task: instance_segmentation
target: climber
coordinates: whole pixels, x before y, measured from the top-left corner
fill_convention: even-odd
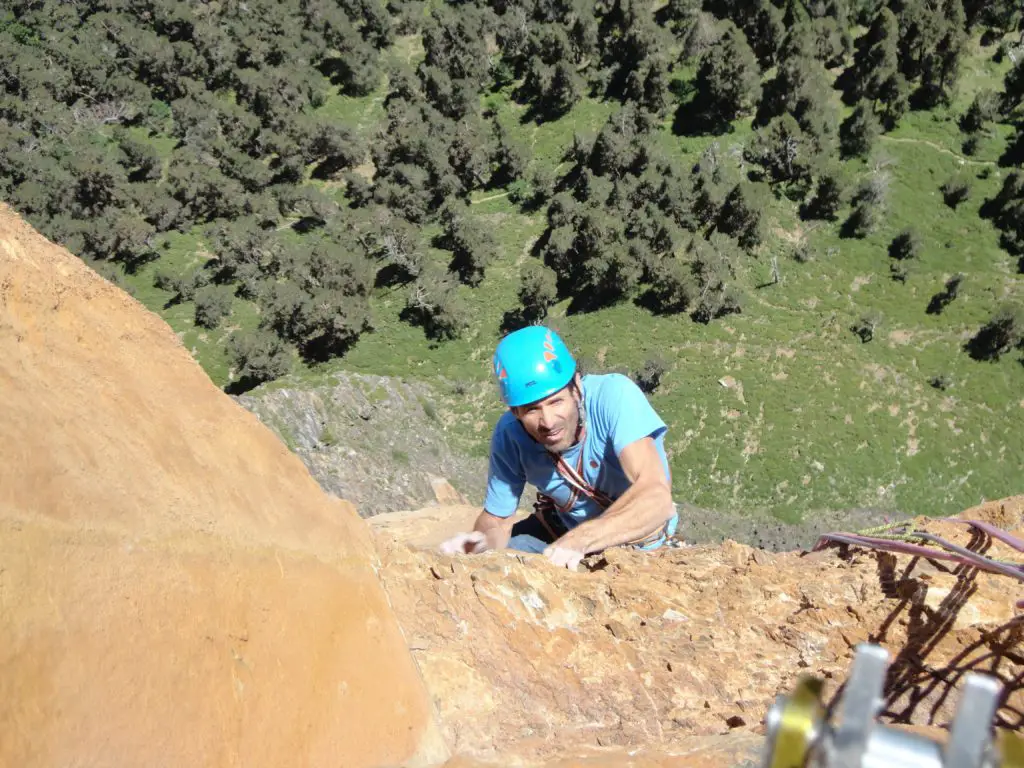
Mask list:
[[[440,546],[446,554],[473,554],[504,548],[543,554],[557,565],[575,569],[585,555],[623,544],[647,551],[659,548],[673,535],[679,520],[671,497],[670,474],[663,444],[666,426],[636,384],[622,374],[581,375],[568,348],[553,330],[535,325],[509,334],[500,342],[492,359],[501,394],[509,409],[499,420],[492,434],[486,500],[472,531],[456,534]],[[533,514],[513,524],[512,520],[527,482],[539,490]]]

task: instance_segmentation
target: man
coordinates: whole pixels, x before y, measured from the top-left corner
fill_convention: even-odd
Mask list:
[[[557,565],[575,569],[585,555],[615,546],[631,545],[644,550],[659,548],[675,531],[678,519],[671,496],[670,474],[663,444],[666,427],[637,386],[628,377],[618,374],[580,376],[569,349],[552,329],[533,325],[510,334],[499,343],[493,361],[502,396],[509,409],[500,419],[492,435],[487,493],[484,507],[471,532],[457,534],[442,545],[443,552],[469,554],[504,548],[541,553]],[[512,519],[527,482],[540,491],[533,516],[513,525]]]

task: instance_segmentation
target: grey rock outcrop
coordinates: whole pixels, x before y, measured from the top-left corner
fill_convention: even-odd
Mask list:
[[[325,491],[353,502],[363,517],[438,503],[438,490],[444,478],[470,503],[480,503],[486,479],[486,460],[459,455],[451,448],[442,407],[429,385],[379,376],[340,372],[331,386],[309,389],[275,388],[236,398],[240,403],[271,428],[304,463]]]

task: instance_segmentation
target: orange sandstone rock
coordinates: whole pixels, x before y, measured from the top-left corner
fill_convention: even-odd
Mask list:
[[[526,765],[557,762],[575,749],[619,746],[625,761],[630,750],[677,751],[702,736],[725,736],[761,732],[764,716],[778,693],[789,693],[802,673],[825,677],[828,698],[846,678],[856,643],[879,642],[892,654],[884,720],[933,727],[949,723],[965,671],[994,673],[1007,687],[1007,700],[999,712],[999,724],[1017,729],[1024,706],[1024,667],[1015,602],[1024,598],[1024,587],[1013,579],[948,564],[858,549],[835,548],[815,553],[767,553],[735,542],[649,554],[610,549],[592,572],[570,573],[537,556],[506,552],[451,558],[401,544],[401,515],[374,518],[383,559],[382,577],[441,716],[448,741],[457,754],[482,761],[520,759]],[[999,542],[975,539],[964,525],[921,519],[918,524],[964,546],[987,548],[989,557],[1020,561],[1022,556]],[[1020,527],[1020,498],[990,506],[988,513]],[[436,508],[430,514],[445,531],[469,512],[456,507],[448,519]],[[417,542],[430,541],[423,514],[407,517]],[[628,761],[621,765],[663,765]]]
[[[367,530],[350,505],[325,496],[301,464],[258,420],[216,389],[163,322],[0,205],[0,608],[0,766],[380,766],[436,764],[448,756],[434,721],[432,706],[373,569],[375,556]]]

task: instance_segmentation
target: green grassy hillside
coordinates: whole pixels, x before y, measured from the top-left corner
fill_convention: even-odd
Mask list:
[[[746,115],[709,130],[695,130],[705,60],[681,56],[699,7],[744,26],[763,64],[764,87],[786,66],[783,18],[800,5],[757,1],[779,29],[769,41],[732,0],[668,3],[651,18],[626,3],[589,6],[591,31],[545,18],[544,3],[527,3],[532,33],[554,45],[571,31],[578,85],[564,107],[537,117],[554,77],[539,58],[538,93],[522,96],[523,77],[507,4],[477,2],[457,13],[446,4],[342,4],[344,12],[323,25],[315,7],[301,4],[301,25],[287,7],[260,1],[261,15],[222,8],[217,27],[187,21],[177,0],[161,0],[155,33],[128,11],[110,18],[89,8],[88,24],[70,23],[58,3],[22,4],[0,18],[0,35],[18,51],[0,96],[0,125],[9,147],[0,151],[0,190],[46,232],[88,259],[169,322],[215,383],[232,391],[241,385],[228,342],[232,335],[270,325],[292,356],[291,373],[262,387],[320,387],[338,370],[385,375],[431,384],[436,401],[423,403],[444,425],[455,449],[483,456],[500,407],[490,375],[490,355],[518,301],[522,273],[547,229],[547,200],[532,206],[517,201],[544,170],[558,178],[572,170],[571,147],[588,145],[627,98],[622,82],[611,96],[615,77],[631,77],[646,118],[662,121],[642,137],[686,172],[712,147],[730,185],[756,175],[761,161],[744,152],[757,138],[752,103],[732,112]],[[1020,490],[1024,469],[1024,368],[1019,348],[982,363],[963,348],[1004,302],[1024,302],[1024,263],[1001,246],[1000,233],[980,212],[1014,170],[1006,148],[1020,138],[1020,99],[985,119],[968,156],[959,122],[979,93],[1002,91],[1013,57],[1004,53],[1012,17],[971,3],[967,20],[951,20],[946,52],[971,27],[948,105],[909,111],[860,158],[831,158],[852,184],[882,178],[888,196],[878,225],[865,238],[843,236],[850,203],[832,221],[802,218],[800,183],[771,185],[761,243],[728,255],[742,310],[701,324],[685,313],[655,314],[639,300],[648,282],[610,306],[587,312],[570,311],[582,288],[565,285],[548,315],[590,371],[635,372],[653,363],[665,371],[651,399],[668,424],[675,495],[702,507],[796,519],[819,511],[862,506],[936,515]],[[373,228],[372,216],[403,211],[401,193],[434,195],[443,182],[469,203],[467,218],[493,237],[496,252],[478,285],[453,287],[467,323],[454,339],[438,341],[407,320],[411,281],[377,281],[368,296],[370,330],[360,325],[373,273],[386,265],[360,238]],[[409,216],[425,274],[446,274],[451,260],[436,199]],[[849,117],[837,83],[861,55],[843,47],[799,62],[824,78],[818,110]],[[528,166],[506,187],[489,153],[475,176],[459,168],[469,150],[494,153],[499,124],[509,142],[527,148]],[[223,321],[200,328],[186,277],[198,271],[231,306]],[[853,38],[887,14],[878,3],[839,3],[814,24],[846,24]],[[692,227],[676,219],[672,246],[639,258],[685,262],[685,237],[709,235],[722,223],[719,214]],[[60,66],[97,95],[88,107],[41,63],[65,48],[73,53]],[[217,244],[217,228],[238,221],[262,246]],[[890,256],[890,243],[908,229],[918,238],[917,254],[900,262]],[[244,286],[239,264],[261,247],[272,254],[258,264],[258,286]],[[903,36],[898,60],[924,91],[923,66]],[[903,5],[901,35],[921,19],[936,19],[933,7]],[[959,274],[959,291],[941,312],[928,313],[929,304]],[[948,205],[941,189],[951,178],[970,187],[964,202]],[[392,185],[359,207],[358,179]],[[192,74],[180,77],[163,52],[171,39]],[[395,142],[387,122],[398,114],[401,130],[430,130]],[[717,42],[745,37],[731,22],[719,21]],[[327,354],[298,354],[312,337],[326,337]],[[329,326],[352,306],[354,319],[340,334]],[[108,117],[120,104],[143,104],[132,117]],[[478,130],[461,147],[444,134]],[[819,157],[806,182],[828,172]],[[879,115],[889,112],[888,98],[873,98]],[[121,44],[120,60],[97,41]],[[600,187],[613,171],[594,168]]]
[[[550,316],[592,370],[637,370],[648,358],[663,358],[668,369],[652,401],[671,427],[669,442],[676,496],[708,508],[767,511],[789,520],[820,509],[865,506],[928,514],[950,512],[989,498],[1020,491],[1024,453],[1024,368],[1014,354],[986,364],[972,360],[961,349],[1001,299],[1023,295],[1015,261],[999,247],[998,233],[977,215],[980,204],[998,191],[1005,170],[995,164],[1003,142],[993,138],[972,158],[963,158],[955,115],[972,101],[974,89],[998,85],[1004,72],[990,63],[991,51],[976,49],[955,108],[939,113],[913,113],[881,141],[881,154],[892,175],[892,199],[882,227],[864,240],[842,239],[835,224],[801,222],[794,204],[784,198],[774,201],[769,239],[757,257],[743,260],[739,277],[746,299],[743,311],[703,326],[683,315],[661,318],[630,302],[590,313],[566,316],[567,300],[555,306]],[[431,382],[439,395],[437,406],[459,448],[483,454],[491,427],[500,412],[487,365],[505,312],[516,307],[519,269],[544,226],[543,212],[525,213],[500,190],[475,193],[472,210],[497,236],[501,253],[478,288],[459,287],[474,321],[463,338],[438,344],[426,340],[422,330],[399,320],[408,288],[379,288],[372,298],[374,332],[364,335],[346,356],[326,364],[302,367],[279,384],[315,386],[336,370],[352,370]],[[194,329],[188,302],[165,309],[170,294],[152,288],[152,267],[124,278],[142,301],[166,317],[220,385],[229,381],[222,341],[228,330],[257,322],[254,305],[236,300],[230,326],[212,333]],[[509,120],[533,149],[533,164],[558,165],[575,132],[595,132],[613,107],[586,99],[561,120],[538,125]],[[923,245],[903,284],[889,278],[888,242],[907,226],[919,233]],[[323,109],[372,136],[382,91],[362,99],[337,98]],[[660,138],[676,154],[694,161],[709,142],[741,143],[750,127],[741,124],[726,137],[676,138],[666,126]],[[957,272],[965,272],[964,290],[942,315],[925,314],[930,298]],[[938,187],[956,172],[972,180],[971,198],[954,211],[944,204]],[[203,257],[199,243],[184,237],[171,244],[159,268],[180,267]],[[881,318],[873,339],[865,344],[849,327],[869,312]],[[502,96],[490,98],[501,116],[519,118],[523,109]],[[807,243],[813,260],[802,264],[792,257],[799,242]],[[770,257],[777,256],[782,281],[770,285]],[[440,264],[450,255],[425,246]],[[428,226],[422,232],[425,245],[438,230]],[[945,390],[929,384],[942,377]]]

